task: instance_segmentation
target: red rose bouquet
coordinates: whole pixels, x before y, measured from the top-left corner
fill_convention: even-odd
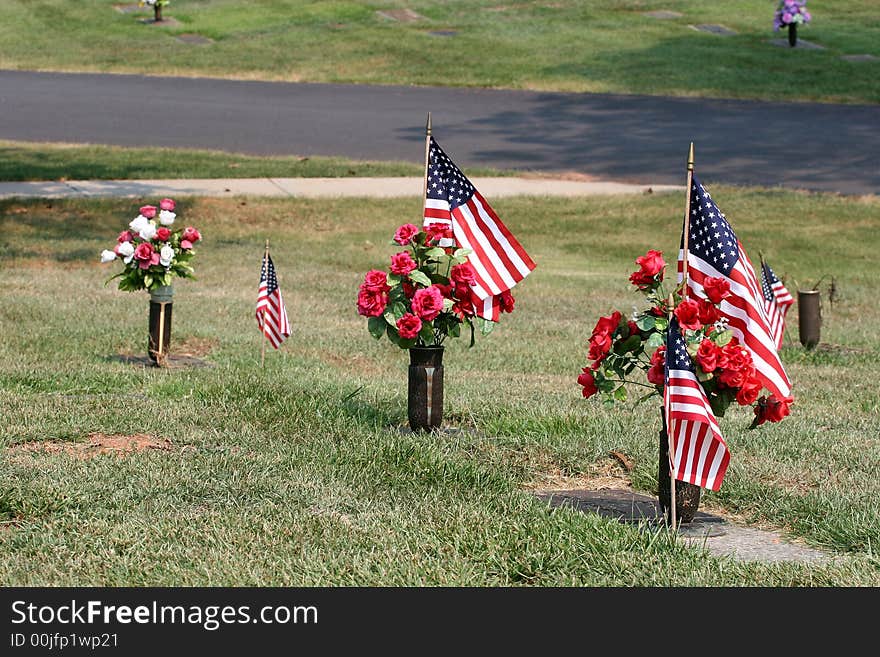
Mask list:
[[[754,407],[755,417],[752,428],[766,421],[778,422],[788,414],[792,398],[778,399],[772,396],[760,396],[764,385],[757,376],[750,352],[739,343],[723,319],[718,306],[730,293],[729,282],[723,278],[708,278],[702,283],[709,300],[682,299],[680,286],[668,296],[663,287],[665,264],[660,251],[651,250],[635,260],[640,268],[630,276],[631,283],[644,294],[649,306],[627,319],[618,311],[599,319],[589,340],[588,358],[593,362],[583,369],[577,380],[586,399],[600,392],[607,404],[627,400],[626,382],[653,388],[642,400],[655,394],[662,395],[665,375],[665,343],[670,309],[676,316],[698,379],[702,385],[715,415],[721,418],[731,403]],[[629,378],[636,369],[645,370],[647,383]]]
[[[473,347],[476,324],[484,335],[489,333],[495,324],[475,316],[475,297],[471,287],[475,281],[475,273],[467,258],[470,250],[458,248],[449,225],[435,222],[421,230],[413,224],[403,224],[397,230],[390,244],[408,248],[391,256],[389,271],[370,270],[358,290],[357,313],[368,318],[368,331],[378,340],[384,335],[401,348],[441,346],[447,336],[460,337],[462,323],[470,329]],[[508,292],[502,297],[502,312],[513,312],[514,299]]]
[[[172,228],[178,216],[174,211],[176,204],[172,199],[163,199],[158,206],[147,205],[140,207],[138,216],[129,223],[129,228],[118,235],[115,249],[102,251],[101,262],[106,263],[121,259],[125,266],[123,271],[108,279],[120,278],[118,288],[125,291],[145,289],[151,291],[163,285],[170,285],[174,275],[186,278],[194,278],[194,270],[189,263],[195,254],[194,245],[201,240],[201,234],[194,227]]]

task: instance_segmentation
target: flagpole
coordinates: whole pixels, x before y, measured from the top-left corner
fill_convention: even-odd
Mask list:
[[[261,370],[264,366],[266,344],[265,327],[267,308],[264,306],[262,313],[261,334],[261,358],[260,362]],[[266,271],[268,266],[269,250],[269,241],[267,238],[266,240],[263,264],[264,273],[268,273]]]
[[[427,199],[427,186],[429,162],[430,142],[432,134],[432,123],[431,112],[429,111],[427,115],[425,134],[425,171],[423,181],[423,195],[422,214],[424,215],[425,204]]]
[[[671,525],[674,530],[677,528],[677,515],[676,484],[674,462],[674,448],[673,433],[670,426],[669,418],[664,415],[664,420],[667,435],[670,478],[670,487]],[[674,299],[671,293],[668,298],[668,320],[671,324],[673,314]],[[669,391],[664,391],[667,396]],[[665,357],[669,358],[668,352]]]
[[[684,283],[683,294],[684,299],[688,297],[688,260],[689,236],[690,210],[690,204],[693,182],[694,160],[694,143],[690,142],[687,164],[687,176],[686,199],[683,226],[683,275],[682,282]]]

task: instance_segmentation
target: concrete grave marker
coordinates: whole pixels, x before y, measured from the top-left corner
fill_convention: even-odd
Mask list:
[[[774,39],[769,41],[768,43],[779,47],[799,49],[810,50],[822,50],[826,48],[820,45],[803,39],[798,36],[796,44],[794,47],[790,46],[788,39]]]
[[[691,25],[690,27],[695,30],[721,36],[729,36],[737,34],[736,32],[724,26],[715,24],[703,24],[699,25]]]

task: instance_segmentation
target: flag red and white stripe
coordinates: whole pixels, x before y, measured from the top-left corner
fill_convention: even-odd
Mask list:
[[[261,332],[276,350],[291,332],[288,316],[278,283],[274,265],[268,251],[264,256],[261,271],[261,275],[256,310],[256,319]]]
[[[734,335],[751,353],[757,375],[768,390],[779,399],[789,397],[791,392],[791,384],[778,354],[776,341],[771,331],[760,283],[748,257],[732,228],[699,181],[694,177],[691,191],[689,236],[688,245],[688,296],[692,298],[707,299],[703,284],[707,277],[723,277],[730,285],[730,295],[720,303],[720,311]],[[684,244],[679,252],[678,270],[680,283],[683,275]]]
[[[664,409],[668,435],[672,441],[670,469],[675,479],[717,491],[720,487],[729,464],[729,452],[705,392],[695,375],[693,365],[680,332],[677,320],[672,318],[667,335],[666,364],[666,376],[664,390]]]
[[[472,289],[479,300],[475,305],[476,315],[492,321],[498,321],[501,294],[510,290],[536,267],[535,263],[475,187],[448,157],[431,136],[429,148],[424,224],[441,223],[450,225],[458,247],[472,250],[467,259],[475,270],[476,282]]]

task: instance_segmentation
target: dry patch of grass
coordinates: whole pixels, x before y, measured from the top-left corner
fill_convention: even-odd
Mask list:
[[[580,489],[585,490],[633,489],[629,474],[632,466],[626,468],[625,463],[629,462],[625,455],[615,452],[612,457],[603,460],[595,464],[587,473],[572,475],[567,475],[559,468],[553,468],[542,472],[523,486],[527,490],[555,491]]]
[[[120,457],[149,450],[157,450],[170,451],[172,446],[170,441],[145,434],[136,434],[128,436],[117,434],[109,435],[101,433],[90,433],[85,442],[47,441],[35,441],[16,445],[6,448],[8,452],[15,454],[27,453],[32,454],[56,454],[63,453],[82,459],[88,459],[103,454],[114,454]]]

